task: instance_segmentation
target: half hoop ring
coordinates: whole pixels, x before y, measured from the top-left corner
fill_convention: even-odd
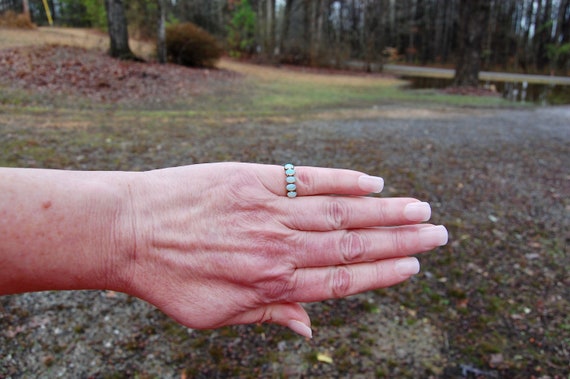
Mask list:
[[[295,175],[296,173],[295,168],[293,164],[288,163],[283,166],[285,171],[286,179],[286,193],[287,197],[292,198],[298,197],[297,196],[297,192],[296,179]]]

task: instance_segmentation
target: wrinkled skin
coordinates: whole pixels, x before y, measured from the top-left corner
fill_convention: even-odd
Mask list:
[[[336,298],[400,283],[419,271],[417,259],[408,256],[430,250],[447,242],[447,232],[444,227],[422,223],[430,218],[429,205],[410,198],[381,198],[364,196],[382,189],[383,180],[353,171],[297,166],[297,184],[299,197],[292,199],[285,197],[285,175],[281,166],[234,163],[219,163],[165,169],[131,175],[128,182],[130,204],[121,216],[125,225],[126,257],[112,275],[121,276],[117,289],[137,296],[153,304],[180,323],[193,328],[213,328],[233,324],[271,322],[287,326],[303,336],[311,337],[309,316],[299,303]]]

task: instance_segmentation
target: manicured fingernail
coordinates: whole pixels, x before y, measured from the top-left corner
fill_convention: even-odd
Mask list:
[[[310,327],[299,321],[295,320],[290,320],[287,325],[291,330],[300,335],[310,339],[312,338],[312,331]]]
[[[411,257],[401,259],[396,262],[395,267],[396,272],[402,276],[410,276],[419,273],[420,269],[420,265],[418,259]]]
[[[358,184],[360,189],[368,193],[380,193],[384,186],[384,182],[383,178],[379,177],[371,176],[367,175],[363,175],[358,178]]]
[[[404,209],[404,217],[410,221],[419,222],[423,222],[428,220],[431,216],[431,208],[429,204],[425,202],[415,202],[406,205]]]
[[[448,242],[448,233],[446,229],[442,224],[438,226],[429,226],[422,228],[419,232],[419,236],[421,240],[421,244],[427,248],[431,248],[444,245]]]

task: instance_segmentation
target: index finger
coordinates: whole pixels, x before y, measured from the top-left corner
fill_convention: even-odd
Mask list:
[[[327,194],[361,196],[373,193],[379,193],[383,189],[384,181],[382,178],[368,175],[358,171],[344,169],[324,168],[305,166],[295,167],[295,183],[298,196],[329,195]],[[283,166],[272,166],[261,178],[265,185],[274,193],[278,195],[286,195],[286,176]]]

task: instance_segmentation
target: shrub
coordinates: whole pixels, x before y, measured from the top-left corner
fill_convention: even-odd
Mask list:
[[[23,14],[18,14],[10,10],[0,15],[0,27],[16,28],[25,29],[34,29],[35,25],[30,21],[30,19]]]
[[[217,42],[215,38],[204,30],[191,23],[180,23],[182,24],[171,25],[166,28],[166,47],[169,60],[175,63],[187,66],[213,68],[222,55],[223,51]]]

